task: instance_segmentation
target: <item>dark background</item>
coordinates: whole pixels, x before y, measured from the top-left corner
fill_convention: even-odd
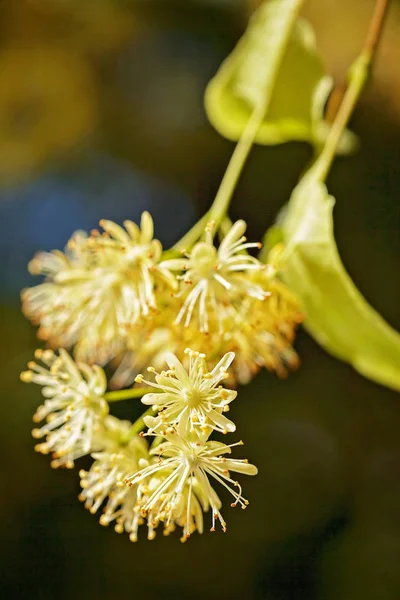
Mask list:
[[[154,214],[157,235],[166,245],[173,243],[211,203],[233,148],[209,126],[201,103],[205,86],[244,29],[252,2],[226,0],[114,2],[110,0],[2,0],[0,7],[0,138],[1,368],[0,444],[2,467],[0,527],[2,535],[1,597],[36,600],[107,600],[119,597],[295,600],[400,600],[400,405],[398,395],[366,380],[322,351],[302,330],[295,341],[303,366],[284,383],[264,372],[240,392],[232,413],[249,459],[259,466],[259,476],[245,480],[245,494],[252,501],[246,512],[225,508],[228,533],[196,535],[183,546],[177,536],[133,543],[105,528],[78,503],[78,471],[51,471],[47,457],[34,455],[31,416],[40,402],[39,388],[20,384],[18,377],[37,344],[34,330],[20,314],[19,289],[33,283],[25,268],[36,249],[62,248],[73,230],[94,228],[100,218],[137,220],[145,208]],[[345,265],[364,294],[392,325],[400,329],[398,261],[399,253],[400,126],[400,4],[394,1],[373,79],[351,123],[363,142],[356,157],[337,160],[329,180],[330,191],[336,196],[336,236]],[[260,238],[286,199],[310,156],[310,149],[301,143],[253,150],[232,204],[232,216],[248,219],[250,239]],[[309,0],[306,13],[316,27],[319,46],[339,82],[361,45],[374,2],[365,0]],[[112,407],[115,415],[133,419],[141,411],[137,403],[122,402]],[[39,87],[29,83],[31,72],[41,72]]]

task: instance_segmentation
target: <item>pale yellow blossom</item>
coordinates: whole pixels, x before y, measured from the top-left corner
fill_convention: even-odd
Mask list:
[[[250,273],[263,270],[264,266],[260,261],[246,253],[248,249],[262,247],[257,243],[248,243],[243,235],[246,229],[246,223],[240,220],[235,223],[223,239],[218,248],[214,246],[212,230],[214,226],[212,222],[205,229],[205,240],[197,243],[187,255],[187,259],[175,259],[167,260],[161,263],[164,267],[174,271],[185,271],[184,276],[179,276],[182,281],[180,294],[185,298],[174,323],[183,323],[187,328],[194,317],[201,333],[210,331],[210,319],[216,315],[219,331],[223,330],[223,320],[225,308],[229,306],[239,308],[243,298],[249,296],[256,298],[261,302],[270,294],[249,277]]]
[[[224,433],[235,431],[235,424],[222,413],[229,411],[229,404],[237,397],[237,392],[223,387],[220,383],[228,377],[227,372],[234,358],[234,353],[228,353],[223,356],[210,372],[207,367],[206,355],[186,348],[185,353],[189,363],[187,370],[173,353],[167,355],[166,359],[169,369],[158,373],[153,367],[148,367],[148,371],[155,374],[155,382],[147,380],[141,375],[136,376],[136,381],[140,383],[144,382],[149,386],[155,388],[158,392],[145,394],[142,399],[143,403],[152,407],[159,412],[157,417],[148,417],[145,421],[151,431],[158,432],[165,428],[165,424],[177,428],[178,433],[183,437],[197,427],[206,430],[210,429]]]
[[[138,536],[138,528],[144,522],[138,501],[137,486],[128,487],[124,482],[126,476],[144,466],[149,464],[149,460],[147,444],[143,438],[136,436],[128,441],[130,423],[116,420],[118,423],[108,437],[107,445],[103,451],[92,454],[94,461],[89,471],[81,470],[80,473],[82,491],[79,498],[93,515],[103,506],[100,522],[104,526],[114,523],[114,530],[119,533],[126,531],[129,535],[131,541],[136,541]]]
[[[75,363],[64,349],[60,349],[58,356],[51,350],[37,350],[34,357],[45,365],[43,366],[32,361],[28,365],[29,370],[21,373],[21,380],[28,383],[32,382],[43,386],[42,393],[46,400],[37,410],[33,418],[34,422],[47,421],[39,428],[32,429],[33,438],[46,438],[46,441],[36,445],[35,449],[44,454],[53,453],[52,467],[63,466],[72,467],[76,459],[89,453],[102,444],[99,440],[104,427],[104,419],[108,412],[108,405],[104,397],[106,386],[106,378],[103,370],[98,365],[90,366],[84,363]]]
[[[124,221],[125,229],[113,222],[104,220],[100,221],[105,233],[94,232],[88,237],[80,233],[72,237],[65,254],[59,251],[39,253],[29,264],[30,273],[46,275],[45,282],[22,292],[23,311],[35,324],[39,324],[39,337],[50,342],[54,346],[75,347],[75,354],[79,359],[102,364],[125,349],[126,328],[147,317],[158,308],[155,287],[169,287],[172,291],[176,286],[176,279],[167,269],[159,264],[162,252],[161,243],[153,238],[153,222],[149,213],[143,212],[140,229],[133,221]]]
[[[177,522],[183,529],[182,542],[190,536],[195,526],[198,530],[199,517],[192,518],[201,506],[204,512],[211,508],[211,531],[215,531],[215,524],[218,519],[223,530],[226,531],[226,523],[220,511],[222,504],[210,481],[216,481],[226,488],[233,497],[232,507],[239,505],[244,509],[249,503],[243,496],[240,484],[231,477],[230,471],[254,476],[257,472],[257,468],[245,459],[228,458],[224,455],[231,453],[231,448],[242,443],[227,445],[214,441],[204,441],[196,435],[183,437],[170,428],[163,433],[165,441],[149,452],[159,457],[158,461],[127,477],[126,482],[130,485],[136,485],[157,477],[157,484],[142,504],[143,514],[151,513],[155,526],[161,521],[166,528]]]

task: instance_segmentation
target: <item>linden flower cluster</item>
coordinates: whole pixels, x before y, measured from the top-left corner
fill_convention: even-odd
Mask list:
[[[208,439],[213,430],[225,432],[236,430],[235,424],[223,415],[236,396],[236,392],[225,388],[220,384],[227,376],[227,369],[234,358],[233,354],[224,356],[212,371],[208,372],[205,356],[187,348],[186,353],[189,357],[189,370],[185,368],[175,355],[168,355],[168,370],[159,373],[151,366],[147,371],[155,375],[155,381],[147,381],[139,374],[136,379],[138,383],[145,383],[157,391],[143,395],[142,402],[146,405],[151,405],[157,416],[144,416],[144,422],[148,428],[146,436],[155,436],[155,441],[146,456],[144,446],[138,446],[137,440],[102,453],[92,455],[96,460],[90,471],[81,473],[83,491],[80,499],[94,513],[108,495],[108,501],[100,521],[103,525],[115,520],[115,531],[128,531],[131,541],[136,541],[138,536],[138,526],[147,521],[148,539],[154,539],[158,525],[162,524],[164,535],[168,535],[178,527],[182,528],[182,542],[196,530],[203,532],[203,512],[211,511],[211,530],[215,529],[216,519],[220,522],[222,529],[226,531],[226,524],[220,511],[221,501],[212,486],[210,479],[222,484],[234,498],[232,505],[245,508],[249,502],[243,497],[240,484],[230,476],[230,471],[252,475],[257,474],[257,469],[246,460],[230,459],[224,455],[231,453],[231,448],[242,443],[227,445]]]
[[[78,360],[102,364],[112,359],[116,371],[112,381],[113,388],[130,384],[138,372],[151,363],[161,369],[167,352],[174,352],[187,367],[186,347],[205,353],[212,364],[228,352],[235,352],[236,360],[230,374],[232,382],[248,383],[263,366],[283,377],[298,364],[298,358],[292,346],[296,328],[302,319],[297,302],[279,279],[279,266],[273,255],[266,265],[247,251],[261,248],[260,243],[248,243],[244,235],[246,224],[241,220],[234,223],[217,248],[214,242],[215,227],[212,221],[205,227],[204,237],[180,258],[163,259],[162,245],[153,238],[153,220],[146,211],[142,216],[140,228],[129,220],[124,222],[125,229],[110,221],[100,221],[104,233],[94,231],[88,236],[78,231],[70,240],[65,253],[58,251],[40,253],[28,264],[31,273],[45,275],[45,282],[22,292],[23,312],[39,327],[38,336],[54,347],[73,347]]]
[[[45,366],[30,361],[28,370],[21,374],[22,381],[36,383],[43,386],[42,392],[46,400],[33,417],[35,421],[46,420],[46,425],[32,431],[35,438],[46,437],[46,441],[35,446],[38,452],[53,454],[52,467],[72,467],[76,459],[91,453],[94,461],[89,471],[80,470],[82,492],[79,497],[91,514],[104,509],[99,521],[103,525],[114,523],[115,532],[128,532],[131,541],[137,541],[139,526],[147,524],[147,539],[154,539],[157,528],[161,523],[164,535],[168,535],[178,527],[182,529],[181,541],[185,541],[195,531],[203,532],[203,512],[211,511],[211,530],[214,531],[217,519],[225,532],[226,525],[221,512],[222,503],[212,484],[217,481],[228,490],[233,497],[232,506],[246,507],[249,503],[243,496],[240,484],[231,476],[231,472],[254,475],[258,470],[245,459],[228,458],[231,448],[243,442],[228,445],[208,439],[213,431],[232,432],[237,428],[223,413],[229,411],[229,405],[236,397],[236,391],[225,388],[221,383],[228,377],[227,370],[235,357],[232,353],[225,355],[209,373],[205,355],[188,349],[185,354],[189,357],[189,370],[185,368],[175,355],[168,355],[168,370],[159,373],[151,366],[147,370],[155,375],[155,381],[147,381],[139,374],[136,379],[157,391],[143,395],[142,404],[151,405],[153,416],[148,413],[138,425],[119,420],[109,415],[104,371],[98,366],[91,367],[84,363],[75,363],[65,350],[60,349],[58,356],[51,350],[37,351],[35,355]],[[150,448],[144,436],[155,437]],[[147,433],[138,433],[145,426],[149,427]]]
[[[126,532],[132,542],[139,538],[141,525],[147,528],[147,539],[153,539],[160,528],[166,536],[178,528],[183,542],[195,531],[204,532],[203,514],[210,512],[212,532],[218,522],[224,532],[227,526],[221,512],[222,502],[213,485],[220,484],[233,498],[231,505],[245,507],[249,504],[233,474],[256,475],[257,469],[245,459],[230,458],[231,450],[243,442],[226,444],[210,439],[214,432],[227,435],[237,429],[227,414],[238,392],[225,386],[249,382],[260,368],[266,367],[282,377],[299,362],[291,343],[301,316],[295,299],[280,280],[281,263],[279,247],[271,253],[266,263],[248,253],[262,247],[245,239],[246,222],[239,220],[230,227],[217,245],[213,238],[218,231],[213,221],[182,255],[172,249],[165,254],[159,241],[154,238],[152,217],[144,212],[139,227],[129,220],[122,227],[106,219],[99,222],[104,232],[74,233],[65,251],[40,252],[29,264],[30,273],[45,275],[45,282],[22,292],[23,311],[39,327],[38,336],[59,351],[38,349],[20,379],[41,385],[45,400],[33,417],[40,425],[31,432],[39,441],[36,451],[52,455],[51,466],[71,468],[79,458],[90,454],[94,462],[88,471],[80,470],[82,503],[93,514],[101,511],[100,524],[113,524],[116,532]],[[148,411],[133,424],[109,415],[110,402],[140,396]],[[111,373],[110,387],[116,389],[136,381],[140,387],[108,392],[103,363]],[[65,348],[73,348],[75,361]],[[147,368],[148,377],[138,373]]]

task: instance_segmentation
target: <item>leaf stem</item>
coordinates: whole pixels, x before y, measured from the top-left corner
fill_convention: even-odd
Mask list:
[[[108,402],[113,402],[118,401],[135,398],[139,398],[146,394],[150,388],[146,387],[140,387],[136,388],[132,388],[128,389],[109,392],[104,395],[105,400]]]
[[[316,160],[312,169],[313,173],[320,181],[324,181],[328,174],[335,156],[338,144],[343,133],[351,117],[369,76],[378,45],[381,38],[385,19],[390,0],[376,0],[375,9],[371,19],[369,30],[367,34],[363,49],[350,68],[348,77],[349,83],[332,125],[325,144],[319,156]]]

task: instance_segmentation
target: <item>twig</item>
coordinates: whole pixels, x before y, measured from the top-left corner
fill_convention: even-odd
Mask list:
[[[313,167],[314,174],[323,182],[326,178],[336,153],[337,147],[341,137],[360,97],[371,70],[372,65],[382,33],[385,19],[390,0],[377,0],[374,12],[371,19],[369,30],[363,48],[361,52],[349,70],[349,84],[345,93],[322,151],[315,163]]]

